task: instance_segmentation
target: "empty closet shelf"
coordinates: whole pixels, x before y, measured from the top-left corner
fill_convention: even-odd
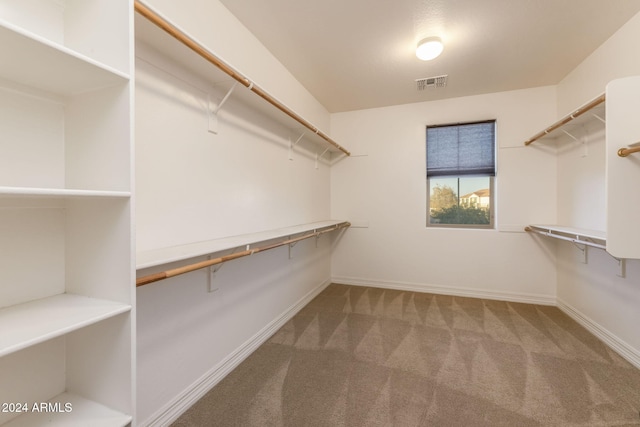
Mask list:
[[[596,247],[602,249],[606,249],[606,234],[604,231],[592,230],[560,225],[543,225],[538,224],[534,225],[530,225],[525,228],[526,232],[531,232],[558,239],[568,241],[579,244]]]
[[[138,252],[136,266],[137,270],[210,254],[224,251],[290,236],[315,230],[321,231],[327,228],[347,223],[346,221],[336,220],[327,220],[277,229],[228,237],[163,248]]]
[[[315,237],[350,226],[348,221],[329,220],[260,232],[178,246],[139,253],[137,266],[138,270],[145,268],[216,253],[232,249],[235,252],[206,260],[139,277],[136,281],[136,286],[141,286],[171,277],[208,267],[275,248],[288,245],[292,246],[299,241]]]
[[[65,334],[100,321],[131,310],[131,305],[111,301],[70,294],[57,295],[7,307],[0,309],[0,329],[4,330],[0,338],[0,357],[8,354]]]
[[[50,41],[22,29],[0,19],[0,54],[5,58],[12,58],[0,64],[0,73],[4,78],[41,90],[66,96],[85,92],[122,83],[129,81],[129,76],[119,71],[63,46]]]
[[[4,196],[17,197],[29,197],[52,198],[68,199],[75,198],[120,198],[124,199],[132,197],[129,191],[90,190],[80,189],[47,188],[31,187],[4,187],[0,186],[0,197]]]

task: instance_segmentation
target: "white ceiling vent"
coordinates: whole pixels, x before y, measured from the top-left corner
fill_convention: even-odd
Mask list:
[[[424,90],[429,87],[445,87],[447,82],[448,75],[441,75],[439,76],[430,77],[426,78],[416,79],[417,90],[420,91]]]

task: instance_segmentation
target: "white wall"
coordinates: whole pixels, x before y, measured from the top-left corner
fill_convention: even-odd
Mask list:
[[[613,79],[640,74],[640,56],[638,52],[637,42],[640,38],[640,14],[637,14],[623,26],[602,45],[566,76],[558,85],[558,109],[559,117],[564,116],[592,99],[604,93],[607,83]]]
[[[626,260],[626,274],[624,278],[617,276],[619,269],[617,261],[603,251],[589,250],[587,264],[582,262],[579,251],[569,244],[559,245],[558,260],[558,303],[618,349],[625,356],[640,366],[640,335],[637,328],[640,318],[640,260]],[[585,158],[580,147],[569,148],[558,158],[558,176],[559,198],[558,202],[559,222],[572,223],[577,226],[602,230],[606,229],[605,188],[605,157],[604,134],[596,132],[590,139],[588,154]],[[634,75],[640,75],[640,57],[637,53],[637,42],[640,38],[640,13],[633,18],[565,78],[558,86],[558,109],[561,115],[565,114],[604,92],[608,82],[614,79]]]
[[[207,93],[220,99],[224,92],[145,46],[138,46],[136,65],[136,197],[137,249],[141,251],[330,219],[329,166],[323,162],[315,169],[315,158],[303,141],[294,150],[293,161],[289,160],[289,139],[299,137],[255,110],[249,108],[232,95],[219,114],[218,134],[208,133]],[[286,246],[224,264],[212,281],[217,292],[208,293],[208,270],[201,270],[139,288],[137,294],[137,416],[140,425],[163,425],[178,415],[244,357],[282,321],[327,284],[330,277],[330,251],[333,237],[328,234],[319,239],[317,248],[313,239],[300,242],[293,247],[291,260]],[[192,0],[181,2],[156,0],[149,3],[270,92],[326,131],[330,116],[219,2]],[[140,271],[140,275],[178,266],[174,264]]]
[[[556,163],[555,148],[546,146],[524,147],[523,142],[555,118],[555,87],[543,87],[532,89],[342,113],[332,115],[332,134],[338,139],[348,141],[354,155],[334,166],[331,171],[332,216],[347,218],[363,228],[350,228],[332,255],[332,275],[334,280],[342,283],[365,284],[494,298],[549,303],[555,302],[556,278],[554,246],[524,233],[524,226],[530,223],[554,222],[556,215]],[[498,157],[496,230],[440,229],[426,227],[425,125],[482,120],[497,119]]]

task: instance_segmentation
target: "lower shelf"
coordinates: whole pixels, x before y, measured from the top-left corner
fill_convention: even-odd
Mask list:
[[[237,248],[297,234],[314,230],[318,231],[347,222],[343,220],[327,220],[266,231],[199,242],[166,248],[138,252],[136,257],[137,263],[136,268],[138,270],[205,255]]]
[[[582,252],[582,262],[587,264],[587,247],[594,247],[606,251],[617,263],[617,270],[616,275],[623,278],[626,276],[625,267],[626,263],[624,258],[619,258],[611,254],[607,249],[607,235],[604,231],[584,229],[573,227],[557,225],[538,225],[525,226],[525,231],[541,235],[574,243]]]
[[[0,330],[4,331],[0,337],[0,357],[39,343],[62,335],[103,320],[131,310],[131,305],[111,301],[70,294],[58,295],[0,309]]]
[[[554,225],[530,225],[524,229],[527,231],[550,237],[568,241],[579,244],[595,247],[602,249],[606,249],[606,233],[602,231],[584,229],[573,227]]]
[[[132,417],[113,410],[103,405],[70,393],[63,393],[46,402],[26,404],[24,413],[3,425],[5,427],[34,427],[38,426],[81,427],[124,427],[132,421]]]

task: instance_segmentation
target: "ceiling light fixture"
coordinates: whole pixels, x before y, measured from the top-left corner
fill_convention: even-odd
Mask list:
[[[416,56],[420,59],[425,61],[434,59],[440,55],[443,50],[443,43],[439,37],[429,37],[421,40],[418,44],[416,51]]]

